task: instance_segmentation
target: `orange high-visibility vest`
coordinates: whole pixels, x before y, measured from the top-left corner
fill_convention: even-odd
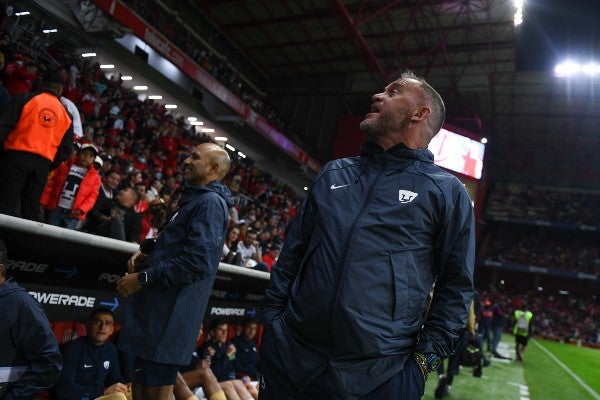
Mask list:
[[[72,121],[66,110],[57,97],[49,93],[40,93],[27,102],[23,107],[19,120],[4,142],[4,149],[27,152],[39,155],[51,161],[54,160],[56,153],[65,133],[71,125]]]

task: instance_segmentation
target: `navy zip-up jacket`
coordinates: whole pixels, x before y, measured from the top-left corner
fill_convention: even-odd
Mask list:
[[[148,283],[125,302],[127,307],[123,326],[118,343],[118,348],[139,358],[166,364],[189,365],[217,271],[225,238],[228,219],[228,206],[233,205],[233,197],[227,187],[217,180],[203,186],[187,186],[183,188],[178,211],[165,226],[158,238],[154,249],[146,258],[141,267],[148,275]]]
[[[61,350],[64,365],[62,373],[56,385],[56,396],[58,400],[79,400],[86,395],[89,399],[94,399],[103,395],[105,388],[117,382],[126,383],[121,375],[117,350],[113,343],[107,342],[99,346],[93,344],[85,337],[81,337],[62,345]]]
[[[459,330],[465,323],[473,294],[474,242],[474,215],[469,197],[460,180],[433,164],[433,155],[428,149],[414,150],[399,144],[385,151],[379,146],[369,141],[360,156],[332,161],[317,175],[300,213],[291,225],[278,261],[272,270],[263,316],[286,369],[288,375],[298,390],[303,390],[329,366],[339,390],[349,399],[362,397],[399,372],[412,352],[434,353],[444,358],[451,354]],[[435,291],[427,314],[429,295],[435,282]]]
[[[52,386],[59,377],[62,366],[62,362],[56,338],[50,328],[48,320],[41,305],[27,293],[25,289],[17,284],[14,280],[10,279],[0,286],[0,400],[26,400],[35,398],[40,390]]]

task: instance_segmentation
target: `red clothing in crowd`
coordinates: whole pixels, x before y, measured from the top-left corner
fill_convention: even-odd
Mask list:
[[[78,209],[84,212],[76,219],[83,220],[94,205],[98,197],[101,184],[101,180],[98,171],[91,165],[82,180],[73,203],[72,210]],[[47,210],[53,210],[57,208],[59,199],[68,174],[73,163],[73,158],[58,167],[48,182],[40,199],[40,203],[45,206]]]

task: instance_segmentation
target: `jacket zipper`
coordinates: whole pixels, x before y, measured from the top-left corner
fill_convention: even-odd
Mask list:
[[[361,218],[369,204],[375,188],[381,177],[385,173],[385,168],[383,168],[376,177],[373,183],[370,187],[366,197],[359,211],[355,217],[350,227],[349,232],[345,239],[340,261],[337,263],[338,267],[338,271],[336,271],[333,296],[333,300],[330,306],[330,314],[331,316],[335,305],[338,301],[339,295],[340,284],[344,268],[347,262],[347,256],[350,243],[359,220]],[[333,331],[333,318],[330,319],[330,340],[333,341],[332,333]]]

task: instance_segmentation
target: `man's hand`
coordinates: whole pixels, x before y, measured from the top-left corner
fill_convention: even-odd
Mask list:
[[[136,271],[136,267],[141,264],[144,260],[146,256],[147,255],[145,255],[139,251],[134,254],[131,257],[128,261],[127,266],[128,271],[130,274],[135,272]]]
[[[128,386],[124,384],[120,383],[116,383],[104,389],[104,395],[112,394],[117,393],[124,393],[124,394],[128,393]]]
[[[129,297],[132,294],[136,292],[142,288],[138,281],[138,273],[130,273],[132,274],[127,274],[118,280],[116,288],[119,294],[125,298]]]
[[[226,351],[226,355],[229,357],[236,353],[236,349],[234,345],[233,344],[229,344]]]

